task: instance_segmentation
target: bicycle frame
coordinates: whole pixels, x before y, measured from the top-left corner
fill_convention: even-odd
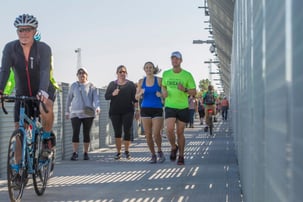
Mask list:
[[[30,119],[25,113],[25,107],[23,102],[22,102],[20,107],[20,111],[19,130],[20,130],[23,137],[22,146],[22,153],[21,164],[22,164],[21,168],[26,168],[25,161],[26,163],[25,158],[27,158],[28,165],[27,166],[27,172],[30,174],[34,174],[35,172],[35,170],[33,168],[33,161],[34,157],[32,156],[31,155],[33,151],[33,146],[35,142],[36,136],[36,134],[37,136],[39,131],[37,127],[37,118],[35,115],[33,119]],[[27,134],[29,131],[32,135],[31,141],[30,144],[32,145],[28,145],[28,139]],[[28,123],[28,128],[29,126],[33,127],[31,129],[25,128],[25,121],[29,122]]]

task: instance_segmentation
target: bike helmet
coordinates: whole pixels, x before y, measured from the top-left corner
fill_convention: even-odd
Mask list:
[[[15,27],[24,26],[30,26],[34,28],[37,28],[38,26],[38,22],[36,18],[32,15],[26,14],[25,14],[18,16],[15,20],[14,25]]]
[[[39,41],[41,40],[41,33],[38,31],[37,31],[34,36],[34,40]]]

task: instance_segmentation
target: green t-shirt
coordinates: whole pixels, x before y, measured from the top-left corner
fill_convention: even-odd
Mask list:
[[[183,69],[178,73],[174,73],[172,68],[163,72],[162,79],[162,84],[167,90],[168,95],[165,99],[165,107],[168,107],[178,109],[183,109],[188,108],[188,94],[178,89],[178,84],[181,83],[185,88],[190,89],[195,89],[196,85],[191,73]]]
[[[207,93],[209,92],[207,91],[205,92],[204,92],[202,96],[203,100],[203,102],[205,98]],[[217,99],[218,98],[218,94],[214,91],[213,90],[214,98]],[[205,106],[206,106],[205,102],[204,105]],[[215,102],[214,104],[216,104]]]

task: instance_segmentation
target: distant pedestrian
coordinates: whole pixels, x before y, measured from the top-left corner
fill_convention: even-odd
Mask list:
[[[200,125],[203,125],[203,121],[205,114],[203,100],[201,96],[197,101],[198,103],[198,110],[200,121]]]
[[[152,62],[146,62],[144,66],[144,70],[146,74],[144,78],[139,80],[138,85],[136,98],[139,99],[142,97],[141,112],[141,118],[147,143],[152,155],[150,163],[157,163],[157,157],[154,146],[154,140],[157,146],[158,162],[162,163],[166,160],[162,151],[162,139],[161,132],[163,125],[163,106],[161,89],[162,83],[162,79],[154,75],[159,72],[158,66],[156,68]]]
[[[84,160],[89,160],[88,152],[90,141],[90,132],[93,122],[95,115],[100,113],[100,103],[99,96],[98,92],[96,88],[92,83],[88,81],[88,73],[86,68],[82,67],[78,69],[77,74],[78,80],[71,85],[68,95],[66,103],[66,119],[71,119],[72,126],[73,130],[72,145],[73,143],[73,152],[71,160],[78,160],[78,155],[79,139],[81,124],[83,128],[83,155]]]
[[[123,64],[117,67],[116,73],[117,75],[117,80],[111,81],[108,86],[106,90],[105,97],[106,100],[110,100],[109,116],[112,122],[113,127],[115,135],[115,140],[117,152],[115,159],[117,160],[121,158],[122,140],[122,128],[123,130],[124,134],[123,141],[124,139],[125,155],[128,160],[131,158],[129,150],[131,139],[132,127],[134,116],[134,112],[137,120],[139,117],[139,113],[138,102],[135,97],[136,93],[136,86],[133,82],[126,79],[127,73],[127,69]]]
[[[207,125],[204,129],[205,132],[207,132],[210,124],[209,121],[209,116],[208,111],[210,108],[213,112],[214,117],[217,113],[216,112],[216,104],[217,94],[214,90],[213,86],[211,85],[208,86],[208,91],[204,92],[203,95],[203,102],[205,105],[205,121]]]
[[[188,96],[189,108],[189,112],[190,116],[189,121],[189,126],[190,128],[194,128],[194,119],[195,113],[197,110],[197,101],[195,97],[195,96],[190,95]]]
[[[171,161],[175,161],[177,157],[177,153],[179,149],[179,155],[177,163],[179,165],[184,165],[184,154],[185,142],[184,131],[185,125],[189,120],[188,95],[196,96],[196,86],[195,82],[191,73],[181,68],[182,56],[180,52],[176,51],[171,54],[171,61],[173,68],[165,71],[162,78],[162,94],[165,99],[165,118],[167,130],[167,136],[169,141],[171,145],[171,152],[170,157]],[[175,125],[176,125],[177,140],[178,144],[176,144]]]
[[[224,97],[222,101],[221,102],[222,117],[223,120],[227,120],[227,118],[229,107],[229,100],[228,102],[227,97]]]

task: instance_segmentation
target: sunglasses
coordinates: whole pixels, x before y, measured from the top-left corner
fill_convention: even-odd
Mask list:
[[[16,30],[20,33],[24,33],[22,32],[28,33],[33,30],[35,29],[33,28],[19,28]]]
[[[119,71],[118,73],[120,74],[125,73],[126,74],[128,72],[124,71]]]
[[[79,75],[82,74],[87,74],[83,71],[79,71],[78,73]]]

